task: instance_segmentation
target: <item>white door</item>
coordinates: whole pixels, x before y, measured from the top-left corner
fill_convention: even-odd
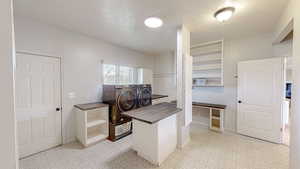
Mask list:
[[[285,63],[284,58],[277,58],[273,59],[269,59],[248,61],[238,63],[238,102],[237,127],[238,133],[249,136],[265,140],[276,143],[281,143],[282,111],[282,105],[284,98],[285,77],[284,73]]]
[[[16,106],[17,126],[19,154],[20,158],[60,145],[62,143],[61,128],[61,98],[60,91],[61,87],[60,76],[60,59],[56,58],[25,54],[17,53],[16,62],[16,72],[15,76],[16,80],[15,84],[16,94],[15,92]]]

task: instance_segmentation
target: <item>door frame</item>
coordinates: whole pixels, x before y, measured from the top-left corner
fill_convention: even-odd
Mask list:
[[[60,121],[61,125],[61,141],[60,145],[63,145],[64,141],[63,143],[64,138],[63,133],[63,109],[62,107],[63,103],[62,99],[63,97],[62,92],[63,94],[63,78],[62,67],[63,69],[62,61],[61,57],[51,55],[43,54],[35,52],[26,51],[22,50],[16,50],[16,52],[14,53],[19,54],[32,55],[41,57],[45,57],[59,59],[59,64],[60,70],[59,75],[60,73],[60,95],[59,93],[60,99],[61,117]],[[37,154],[37,153],[30,155],[22,158],[22,159]],[[18,138],[16,138],[16,142],[18,143]],[[15,119],[16,123],[17,125],[17,119]],[[42,150],[41,152],[43,152]],[[40,153],[39,151],[38,153]]]
[[[267,58],[251,60],[242,61],[238,62],[238,64],[242,62],[249,62],[259,60],[277,59],[281,59],[283,63],[282,67],[283,79],[280,79],[283,81],[282,88],[282,92],[278,91],[279,92],[282,99],[284,99],[285,92],[285,88],[286,72],[286,57],[270,57],[272,58]],[[283,133],[282,129],[283,123],[283,100],[282,100],[280,104],[281,105],[280,114],[281,118],[280,116],[280,135],[279,142],[273,142],[272,143],[282,144],[283,142]],[[237,126],[237,133],[239,133],[238,130],[238,115],[240,111],[240,106],[238,102],[239,99],[240,101],[239,89],[240,85],[239,82],[239,78],[238,76],[237,87],[237,120],[236,118]],[[265,140],[262,141],[265,141],[270,142],[272,141]],[[258,138],[254,138],[257,139],[261,140],[263,139]],[[239,73],[239,70],[237,70],[237,73]],[[247,136],[250,137],[252,136]]]

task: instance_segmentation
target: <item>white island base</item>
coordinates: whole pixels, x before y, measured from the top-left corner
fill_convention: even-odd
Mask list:
[[[137,120],[133,119],[133,148],[137,153],[137,154],[150,162],[155,165],[159,165],[173,152],[174,152],[177,146],[177,116],[178,115],[174,114],[153,124],[151,124]]]

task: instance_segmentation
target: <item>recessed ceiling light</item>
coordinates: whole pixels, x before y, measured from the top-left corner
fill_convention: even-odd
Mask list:
[[[224,7],[226,8],[219,9],[214,15],[214,16],[218,21],[223,22],[229,20],[232,16],[235,10],[235,8],[233,7]]]
[[[145,25],[150,28],[157,28],[162,26],[163,25],[163,21],[159,18],[155,17],[150,17],[148,18],[144,21],[144,23]]]

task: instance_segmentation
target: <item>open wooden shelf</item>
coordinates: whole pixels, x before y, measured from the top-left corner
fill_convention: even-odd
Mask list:
[[[221,62],[222,60],[222,58],[218,58],[220,57],[216,58],[212,57],[213,58],[205,57],[207,58],[201,57],[194,57],[193,64],[200,64],[198,63],[202,64],[200,63],[211,62]]]
[[[102,140],[106,139],[108,136],[108,126],[109,124],[108,119],[109,121],[108,114],[108,107],[101,107],[103,108],[98,108],[90,110],[83,110],[77,109],[77,115],[76,113],[77,123],[76,134],[77,140],[79,140],[85,147]]]
[[[89,145],[102,140],[107,138],[109,136],[104,134],[98,133],[94,133],[94,135],[90,136],[87,140],[87,144]]]
[[[215,131],[219,131],[220,129],[220,128],[212,126],[210,129]]]
[[[218,119],[212,118],[212,126],[216,128],[220,128],[221,124],[220,126],[220,119]]]
[[[193,83],[193,87],[223,87],[223,40],[219,41],[209,42],[207,43],[195,45],[191,47],[191,54],[193,57],[193,78],[195,83]],[[206,80],[201,80],[201,83],[198,83],[197,79],[204,79]]]
[[[224,118],[224,109],[211,108],[210,111],[210,129],[215,131],[222,132],[223,132],[224,128],[223,122]]]
[[[220,49],[217,49],[213,50],[208,50],[196,53],[193,54],[193,56],[203,56],[215,54],[219,54],[223,51]]]
[[[220,70],[212,70],[208,71],[193,71],[192,77],[194,78],[192,79],[198,79],[198,78],[202,79],[200,78],[205,79],[221,79],[222,77],[222,71]]]
[[[219,110],[217,109],[212,109],[212,117],[220,117],[221,115]]]
[[[192,46],[191,47],[191,52],[192,56],[196,56],[211,55],[217,53],[221,53],[223,49],[222,43],[221,42],[223,41],[215,41],[213,42],[203,43]]]
[[[104,120],[98,119],[100,120],[95,120],[87,123],[87,127],[90,128],[88,127],[93,127],[99,125],[107,123],[107,122],[108,121]]]
[[[88,145],[101,140],[107,137],[108,135],[106,131],[107,130],[107,126],[105,125],[100,125],[102,124],[106,124],[106,120],[102,120],[105,121],[104,123],[101,123],[92,127],[88,127],[87,130],[87,142],[86,140],[87,145]]]
[[[207,65],[193,66],[193,71],[198,71],[211,70],[215,70],[222,69],[222,64],[205,64]]]
[[[193,88],[198,87],[212,87],[210,88],[215,87],[225,87],[222,85],[194,85],[191,87],[195,87]]]
[[[220,117],[212,116],[212,119],[219,120],[220,120]]]

